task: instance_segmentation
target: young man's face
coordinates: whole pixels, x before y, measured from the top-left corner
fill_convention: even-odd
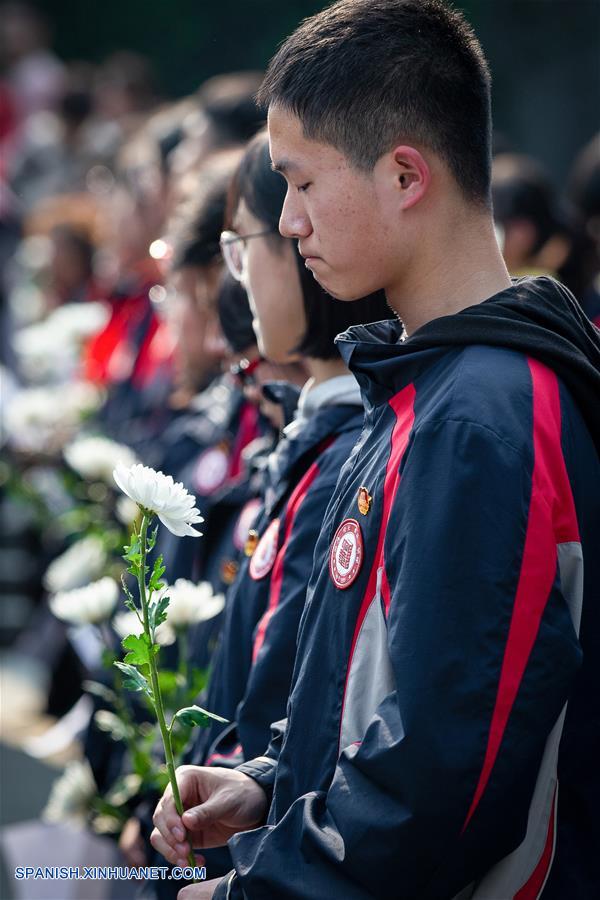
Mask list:
[[[374,173],[364,173],[352,166],[345,156],[332,146],[304,138],[300,119],[276,106],[269,109],[269,132],[271,157],[274,167],[286,177],[288,189],[280,221],[280,232],[285,236],[297,239],[300,252],[319,283],[334,297],[344,300],[355,300],[381,288],[386,289],[394,283],[401,262],[394,241],[398,240],[397,230],[393,228],[394,195],[386,189],[385,179],[378,178],[376,165]]]

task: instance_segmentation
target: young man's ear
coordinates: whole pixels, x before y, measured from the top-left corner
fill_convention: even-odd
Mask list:
[[[423,196],[428,188],[431,178],[429,165],[419,151],[412,147],[406,146],[399,146],[392,152],[394,173],[396,186],[400,194],[400,198],[403,209],[408,209],[415,205]]]

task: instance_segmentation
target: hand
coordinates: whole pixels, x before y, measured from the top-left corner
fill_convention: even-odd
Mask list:
[[[177,896],[177,900],[211,900],[215,889],[222,879],[219,878],[190,885],[189,885],[180,890]]]
[[[128,865],[132,867],[141,867],[147,865],[145,846],[141,833],[141,827],[139,819],[135,817],[131,817],[125,824],[119,840],[119,847]]]
[[[259,826],[264,822],[268,807],[267,794],[251,777],[232,769],[213,767],[182,766],[176,772],[177,782],[185,811],[181,819],[177,813],[170,786],[165,791],[156,808],[153,819],[155,827],[150,839],[154,848],[173,864],[184,867],[188,865],[187,858],[186,829],[193,847],[205,848],[221,846],[234,834]]]

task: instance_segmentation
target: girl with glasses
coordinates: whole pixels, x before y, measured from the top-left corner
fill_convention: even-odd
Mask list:
[[[378,294],[348,305],[327,296],[306,268],[294,241],[279,236],[277,225],[285,197],[285,181],[271,169],[266,133],[261,133],[250,143],[234,177],[229,194],[227,219],[229,228],[221,237],[221,247],[229,272],[245,286],[254,316],[254,326],[261,355],[274,364],[299,363],[308,375],[292,422],[286,427],[276,452],[271,455],[266,473],[263,504],[245,540],[243,563],[228,595],[224,627],[203,706],[231,720],[231,725],[200,730],[187,761],[200,765],[233,766],[264,751],[270,739],[270,723],[284,716],[294,660],[296,636],[312,562],[313,550],[330,496],[362,428],[363,409],[357,382],[345,367],[334,342],[335,336],[353,324],[389,318],[390,313],[382,294]],[[226,847],[206,852],[209,878],[231,867]]]

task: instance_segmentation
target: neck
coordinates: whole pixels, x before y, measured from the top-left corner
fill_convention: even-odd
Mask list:
[[[348,374],[350,372],[340,357],[330,360],[326,360],[311,358],[305,360],[307,370],[310,377],[314,379],[312,388],[332,378]]]
[[[386,290],[388,302],[401,319],[408,334],[435,318],[454,314],[468,307],[479,303],[510,286],[511,281],[495,237],[492,219],[488,212],[465,217],[455,214],[447,216],[435,229],[428,228],[427,238],[420,241],[410,268],[403,272],[397,283]]]

